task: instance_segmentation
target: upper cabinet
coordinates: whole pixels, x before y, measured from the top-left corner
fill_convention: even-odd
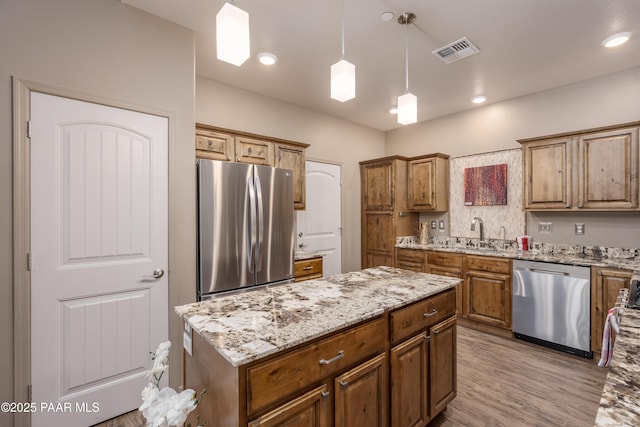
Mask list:
[[[434,154],[412,158],[408,163],[408,197],[409,209],[413,211],[444,211],[448,210],[449,169],[448,155],[438,153]]]
[[[523,186],[524,208],[530,210],[580,209],[599,210],[638,210],[638,131],[640,122],[574,133],[518,141],[522,144],[524,165]]]
[[[301,143],[215,127],[196,123],[196,157],[201,158],[263,165],[292,170],[293,177],[294,209],[305,209],[306,182],[305,177],[305,151],[309,144]]]

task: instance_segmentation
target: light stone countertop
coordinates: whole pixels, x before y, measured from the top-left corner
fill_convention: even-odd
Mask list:
[[[262,287],[242,292],[218,296],[210,300],[175,307],[175,311],[199,334],[232,365],[237,367],[355,324],[452,288],[461,283],[460,279],[415,272],[387,267],[377,267],[325,278],[295,283]]]
[[[595,426],[601,427],[608,426],[614,427],[629,426],[640,426],[640,310],[625,308],[621,316],[620,329],[619,333],[616,337],[613,350],[613,355],[609,367],[609,372],[604,386],[599,409],[596,417]]]

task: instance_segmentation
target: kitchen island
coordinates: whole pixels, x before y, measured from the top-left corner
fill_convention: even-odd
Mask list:
[[[176,311],[185,321],[185,388],[207,389],[206,395],[194,414],[200,414],[209,426],[266,426],[292,422],[296,425],[369,425],[392,426],[413,425],[421,420],[426,422],[443,410],[456,393],[455,324],[455,287],[462,280],[386,267],[378,267],[311,281],[267,287],[218,297],[208,301],[176,307]]]

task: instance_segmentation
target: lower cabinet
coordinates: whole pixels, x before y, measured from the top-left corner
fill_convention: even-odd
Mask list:
[[[511,328],[511,301],[512,297],[511,274],[511,260],[493,257],[466,255],[465,260],[466,272],[463,290],[464,302],[463,317],[482,323],[507,329]]]
[[[331,418],[329,397],[330,393],[327,385],[323,385],[299,397],[292,400],[248,424],[249,427],[274,427],[278,426],[299,427],[329,427]]]
[[[608,310],[615,305],[619,291],[624,288],[629,288],[632,274],[633,272],[629,270],[623,270],[610,268],[592,267],[591,274],[591,304],[592,308],[591,317],[591,349],[595,352],[601,352],[603,332]]]
[[[416,249],[400,248],[396,248],[396,257],[395,266],[399,268],[419,272],[425,272],[426,262],[426,254],[424,250]]]
[[[425,272],[432,274],[440,275],[450,277],[463,278],[463,268],[464,262],[462,254],[431,251],[427,251],[427,262]],[[463,311],[463,287],[459,285],[456,289],[456,314],[462,315]]]

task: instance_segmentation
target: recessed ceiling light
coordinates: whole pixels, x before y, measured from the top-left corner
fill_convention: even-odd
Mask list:
[[[394,17],[394,13],[389,11],[385,12],[384,11],[381,15],[381,20],[385,22],[391,21]]]
[[[474,97],[471,99],[471,102],[475,104],[479,104],[484,103],[487,99],[487,97],[483,95],[479,95]]]
[[[618,33],[611,36],[602,41],[601,45],[608,48],[615,47],[621,45],[625,43],[629,40],[631,36],[631,32],[621,32],[623,33]]]
[[[395,106],[394,106],[390,108],[389,111],[390,114],[397,114],[398,112],[398,108]]]
[[[267,65],[272,65],[276,63],[277,62],[277,58],[274,54],[267,52],[262,52],[257,55],[258,59],[262,64]]]

